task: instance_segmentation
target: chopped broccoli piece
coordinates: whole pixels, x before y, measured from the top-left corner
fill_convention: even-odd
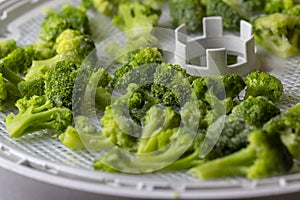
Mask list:
[[[92,0],[92,5],[98,12],[108,16],[112,16],[116,14],[118,10],[118,6],[123,3],[125,2],[129,2],[129,0]]]
[[[288,149],[292,156],[298,160],[300,160],[299,146],[300,144],[300,103],[299,103],[295,105],[284,111],[284,112],[277,116],[273,118],[267,123],[263,126],[266,131],[271,133],[274,132],[279,134],[283,143]]]
[[[65,132],[59,135],[59,140],[66,146],[72,149],[84,149],[82,148],[89,149],[105,149],[113,146],[112,145],[111,142],[106,138],[97,130],[96,126],[93,125],[87,117],[82,116],[78,116],[74,119],[76,128],[73,126],[69,125],[65,131]]]
[[[247,147],[240,150],[227,156],[220,158],[201,164],[198,166],[191,169],[190,172],[196,176],[201,179],[210,179],[231,176],[245,175],[250,179],[255,179],[278,175],[282,174],[289,171],[293,164],[293,160],[291,156],[286,148],[282,143],[278,134],[274,133],[269,133],[261,130],[257,130],[250,133],[249,138],[249,144]]]
[[[49,68],[54,65],[57,61],[66,60],[74,63],[78,65],[82,65],[81,64],[87,56],[95,47],[94,41],[93,41],[89,35],[82,35],[79,31],[68,29],[66,29],[66,30],[62,32],[56,40],[57,49],[56,47],[56,49],[57,55],[51,58],[44,60],[34,61],[32,67],[41,68]]]
[[[263,11],[265,7],[265,1],[257,0],[222,0],[228,5],[239,13],[243,18],[248,19],[253,16]]]
[[[167,133],[163,132],[168,129],[177,128],[180,124],[180,115],[173,110],[172,108],[168,107],[164,109],[163,109],[158,106],[152,106],[147,112],[145,116],[144,123],[144,125],[141,136],[142,138],[139,145],[137,153],[138,152],[139,154],[146,153],[156,151],[165,146],[162,144],[167,144],[170,142],[165,140],[166,139],[162,139],[163,137],[170,138],[165,136]],[[165,141],[163,143],[162,140],[164,140]]]
[[[250,132],[256,129],[255,127],[248,125],[244,119],[232,115],[226,116],[220,136],[217,140],[217,141],[213,148],[204,158],[210,160],[226,156],[243,148],[247,146],[248,144],[248,136]],[[206,140],[215,139],[210,137],[210,135],[207,135],[205,139]],[[210,142],[208,143],[203,143],[202,149],[203,148],[205,148]]]
[[[264,10],[266,14],[281,13],[285,10],[290,8],[294,6],[294,1],[292,0],[269,0],[265,2],[267,3],[266,4]]]
[[[254,71],[247,75],[247,76],[245,81],[247,86],[246,91],[245,98],[247,98],[251,96],[254,97],[259,96],[263,96],[274,102],[279,101],[282,96],[284,91],[283,86],[280,80],[273,76],[265,72],[258,71]]]
[[[65,61],[60,61],[56,63],[54,67],[49,70],[46,76],[45,81],[45,94],[48,99],[53,103],[56,105],[60,106],[64,106],[70,109],[72,108],[72,97],[75,80],[78,73],[77,68],[77,66],[73,63]]]
[[[272,102],[260,96],[256,97],[249,96],[246,100],[242,101],[239,105],[235,106],[232,111],[232,114],[242,118],[246,120],[245,121],[251,125],[258,127],[261,127],[272,118],[279,114],[280,114],[280,109],[275,106]]]
[[[21,95],[18,89],[12,84],[3,78],[2,74],[0,72],[0,110],[3,110],[8,107],[13,106],[15,102],[19,99]]]
[[[270,52],[275,54],[284,58],[295,56],[299,54],[298,46],[299,34],[299,16],[292,16],[287,14],[281,13],[274,13],[274,14],[258,16],[252,20],[253,27],[255,39],[256,42]]]
[[[176,27],[182,24],[185,24],[188,30],[193,32],[202,30],[202,18],[206,16],[205,6],[202,4],[200,0],[171,0],[170,2],[169,0],[170,13],[172,24]]]
[[[36,95],[37,96],[43,96],[45,93],[45,79],[41,77],[37,77],[36,79],[26,81],[26,80],[21,82],[18,84],[18,88],[20,92],[23,97],[28,97],[28,98]]]
[[[124,2],[119,5],[117,14],[113,18],[113,22],[116,26],[125,31],[127,31],[126,33],[127,37],[132,39],[147,35],[151,33],[153,27],[157,25],[161,12],[160,10],[156,10],[147,5],[145,5],[141,2]]]
[[[34,96],[30,98],[25,97],[20,99],[16,102],[16,106],[19,110],[16,116],[12,113],[6,116],[4,119],[8,134],[14,138],[19,138],[25,135],[36,131],[45,130],[53,130],[57,132],[63,132],[67,126],[71,124],[72,120],[72,113],[68,108],[54,106],[46,97],[42,96]]]
[[[228,30],[231,31],[239,31],[240,29],[240,22],[243,18],[236,10],[232,9],[232,7],[227,4],[222,0],[211,0],[207,2],[206,12],[208,16],[221,16],[223,21],[223,27]]]
[[[0,42],[0,59],[4,58],[5,57],[10,53],[17,48],[17,45],[15,40],[9,39],[5,39],[1,41]]]

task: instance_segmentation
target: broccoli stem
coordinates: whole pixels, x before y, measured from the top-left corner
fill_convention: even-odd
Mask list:
[[[23,79],[10,69],[6,66],[3,63],[1,67],[1,72],[4,78],[5,78],[16,87],[17,87],[18,83],[25,80],[23,80]]]
[[[252,147],[248,147],[225,157],[216,159],[200,165],[196,167],[191,169],[190,172],[195,175],[199,178],[204,180],[207,179],[211,179],[230,176],[241,175],[246,175],[250,166],[253,164],[256,158],[256,151]]]
[[[48,59],[42,60],[34,60],[32,64],[32,66],[46,66],[50,67],[50,68],[56,64],[56,62],[63,60],[61,56],[59,55],[57,55],[53,57]]]
[[[57,108],[49,109],[51,110],[42,111],[44,106],[41,107],[37,109],[28,109],[23,113],[21,117],[15,118],[15,120],[10,121],[7,125],[7,130],[9,135],[14,138],[18,138],[22,136],[27,133],[30,128],[30,132],[36,131],[38,130],[51,128],[53,127],[51,121],[56,115],[58,111],[57,112]],[[31,113],[41,110],[41,112],[33,114]]]

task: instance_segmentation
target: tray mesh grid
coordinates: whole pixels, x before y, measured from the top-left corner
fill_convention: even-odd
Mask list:
[[[35,133],[18,140],[11,139],[7,134],[3,120],[3,117],[11,111],[0,113],[0,142],[5,144],[12,148],[39,159],[44,160],[63,165],[69,166],[80,169],[86,170],[87,172],[92,171],[92,163],[97,157],[93,154],[84,150],[71,150],[64,146],[56,139],[50,137],[49,133]],[[300,56],[286,61],[281,60],[282,66],[274,66],[281,68],[278,72],[270,71],[273,73],[284,83],[285,95],[282,101],[279,105],[282,109],[284,109],[300,101]],[[30,44],[35,41],[38,31],[33,31],[38,29],[42,23],[43,17],[39,11],[38,14],[32,15],[28,14],[28,13],[23,16],[10,23],[8,29],[11,33],[15,30],[19,33],[17,41],[19,45],[25,45]],[[150,180],[159,183],[157,184],[164,182],[172,184],[180,183],[186,183],[186,187],[199,189],[201,186],[196,185],[201,182],[191,175],[185,172],[175,172],[171,173],[164,173],[141,175],[134,176],[141,178],[141,180]],[[226,182],[227,183],[245,183],[246,186],[252,183],[239,179],[234,179]],[[206,187],[218,187],[217,181],[213,181],[211,182],[206,182]],[[55,4],[52,7],[59,7],[60,4],[66,2],[66,1]],[[223,185],[224,181],[223,180],[219,182]],[[76,1],[71,2],[76,4]]]

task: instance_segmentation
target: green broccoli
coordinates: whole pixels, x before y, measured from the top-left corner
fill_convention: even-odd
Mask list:
[[[19,90],[14,85],[9,82],[4,78],[3,77],[1,73],[0,74],[0,110],[4,110],[4,109],[14,105],[17,100],[19,99],[21,95]]]
[[[257,130],[250,133],[248,140],[249,140],[249,144],[247,147],[240,150],[227,156],[220,158],[201,164],[198,166],[191,169],[190,172],[196,176],[201,179],[209,179],[232,176],[244,175],[251,179],[255,179],[267,177],[276,175],[280,175],[289,171],[293,164],[293,159],[286,148],[281,142],[280,137],[277,133],[269,133],[261,130]]]
[[[246,121],[242,118],[232,115],[228,115],[230,116],[226,116],[224,122],[223,120],[221,124],[217,124],[222,127],[219,138],[214,138],[215,133],[209,134],[209,131],[204,139],[208,141],[202,143],[202,149],[209,148],[211,147],[209,145],[213,144],[214,142],[213,140],[217,139],[217,141],[211,150],[204,158],[208,160],[216,159],[217,158],[226,156],[243,148],[247,146],[248,144],[248,136],[250,132],[256,129],[255,127],[248,125]]]
[[[240,22],[243,18],[240,14],[229,5],[222,0],[209,0],[211,1],[207,1],[206,11],[207,15],[208,16],[221,16],[223,21],[223,27],[228,30],[231,31],[239,31],[240,29]]]
[[[193,32],[198,31],[198,32],[202,30],[202,18],[206,16],[206,12],[205,7],[201,2],[201,0],[170,0],[169,3],[171,20],[174,27],[176,27],[182,24],[185,24],[188,30]]]
[[[141,154],[156,151],[163,147],[164,147],[164,145],[169,143],[171,141],[165,141],[169,139],[161,139],[164,138],[170,138],[166,136],[165,130],[174,128],[179,127],[180,123],[180,115],[173,110],[172,108],[168,107],[164,109],[163,109],[158,106],[152,106],[147,112],[144,118],[144,125],[141,136],[141,141],[140,141],[137,153]]]
[[[254,97],[259,96],[263,96],[274,102],[279,101],[283,95],[284,90],[281,81],[277,78],[265,72],[258,71],[256,70],[247,75],[246,79],[245,81],[247,86],[246,91],[245,98],[247,98],[251,96]]]
[[[300,103],[297,104],[289,108],[279,115],[273,118],[267,123],[263,126],[266,131],[271,133],[274,132],[279,134],[283,143],[288,149],[292,156],[298,160],[300,160],[300,154],[299,150],[300,140]]]
[[[257,0],[222,0],[228,5],[239,13],[243,18],[248,19],[253,16],[263,11],[265,7],[265,1]]]
[[[81,64],[87,56],[95,47],[94,41],[93,41],[89,35],[82,35],[79,31],[68,29],[66,29],[66,30],[62,32],[56,40],[56,45],[57,45],[56,49],[57,55],[51,58],[45,60],[33,61],[32,67],[35,68],[29,73],[36,73],[36,69],[37,67],[39,71],[42,69],[47,68],[44,70],[46,70],[52,66],[58,61],[65,60],[70,61],[78,65],[82,65]]]
[[[198,99],[204,100],[204,99],[208,98],[208,91],[211,90],[213,94],[221,100],[228,98],[232,98],[232,99],[236,98],[245,87],[246,85],[243,79],[239,75],[233,74],[228,74],[230,75],[218,76],[199,77],[192,82],[192,87]]]
[[[126,2],[130,1],[128,0],[92,0],[92,5],[98,12],[108,16],[114,16],[118,11],[118,6],[123,3]]]
[[[161,133],[162,138],[162,142],[166,136],[171,142],[167,146],[159,151],[152,152],[152,153],[129,155],[127,152],[121,151],[117,149],[109,152],[94,162],[94,169],[99,170],[103,170],[111,172],[143,173],[151,172],[159,170],[180,170],[188,168],[196,165],[202,162],[198,159],[197,149],[192,153],[188,153],[184,155],[188,149],[192,149],[193,141],[196,136],[188,132],[184,129],[180,128],[176,128],[172,129],[169,129]]]
[[[232,110],[232,114],[239,117],[243,118],[245,121],[251,125],[258,127],[258,128],[261,127],[272,118],[279,114],[280,114],[280,109],[278,108],[270,101],[261,96],[255,97],[249,96],[246,100],[242,101],[239,105],[235,106]]]
[[[112,82],[112,86],[114,87],[119,86],[117,87],[125,86],[126,89],[128,84],[128,83],[136,81],[137,84],[139,84],[147,82],[146,79],[150,80],[149,76],[152,77],[156,68],[156,64],[160,64],[162,61],[162,55],[160,51],[156,48],[143,48],[145,49],[138,50],[134,52],[129,53],[128,59],[126,63],[125,63],[116,70],[115,69],[114,76]],[[130,72],[131,70],[133,74],[128,73]],[[137,76],[136,73],[140,73]],[[136,69],[138,70],[133,70]],[[133,80],[136,79],[138,80]]]
[[[64,133],[60,134],[58,138],[63,144],[69,148],[74,149],[82,149],[84,148],[89,150],[90,149],[105,149],[111,147],[112,147],[112,143],[100,133],[87,117],[82,116],[78,116],[74,119],[75,127],[70,125],[68,126],[64,132]]]
[[[72,108],[72,97],[75,80],[78,73],[77,68],[77,66],[73,63],[65,61],[59,61],[48,72],[45,79],[45,94],[48,99],[53,103],[56,105],[66,107],[70,109]]]
[[[152,8],[149,6],[145,5],[141,2],[124,2],[120,4],[119,5],[117,15],[116,14],[113,18],[113,22],[116,26],[125,31],[127,31],[126,34],[128,38],[133,39],[146,35],[150,34],[152,30],[152,27],[156,26],[158,22],[161,12],[160,10],[156,10]]]
[[[4,119],[8,134],[14,138],[19,138],[25,135],[36,131],[45,130],[53,130],[57,132],[64,132],[67,126],[71,124],[72,120],[72,113],[68,108],[55,106],[45,97],[43,96],[34,96],[30,98],[25,97],[21,99],[16,102],[16,106],[20,111],[15,115],[12,113],[6,116]]]
[[[22,81],[18,84],[18,88],[20,92],[22,97],[28,97],[28,98],[36,95],[37,96],[43,96],[45,93],[45,79],[42,77],[38,77],[32,80],[28,80]]]
[[[266,3],[264,10],[266,14],[281,13],[285,10],[289,9],[294,6],[294,1],[292,0],[267,0]]]
[[[92,33],[89,26],[89,21],[87,16],[86,11],[80,8],[76,8],[67,4],[63,6],[61,12],[52,11],[48,13],[43,22],[41,26],[39,35],[37,40],[34,46],[36,53],[36,60],[42,60],[50,58],[55,55],[55,40],[59,37],[61,33],[67,29],[70,29],[78,31],[83,35]]]
[[[264,15],[256,17],[252,21],[253,29],[256,42],[270,52],[275,54],[284,58],[295,56],[299,54],[298,44],[299,36],[299,16],[290,15],[282,13],[276,13],[268,15]]]
[[[15,40],[11,39],[5,39],[1,41],[0,42],[0,59],[4,58],[5,57],[10,53],[17,48],[17,45]]]

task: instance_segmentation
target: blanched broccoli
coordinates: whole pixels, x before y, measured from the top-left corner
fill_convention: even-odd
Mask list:
[[[118,6],[122,3],[130,1],[128,0],[92,0],[93,4],[93,6],[98,12],[106,15],[111,16],[115,15],[118,11]]]
[[[112,85],[114,88],[117,84],[119,86],[117,87],[126,86],[125,88],[127,88],[128,83],[131,83],[135,81],[137,82],[137,84],[145,83],[147,81],[139,80],[140,79],[138,78],[147,79],[149,75],[150,77],[153,76],[156,65],[150,65],[153,64],[158,64],[162,62],[162,55],[160,51],[156,48],[143,48],[145,49],[138,50],[129,54],[128,59],[125,63],[114,72],[114,76],[112,81]],[[134,74],[130,74],[129,71],[133,71]],[[141,75],[137,75],[134,73],[141,73],[139,74]],[[138,68],[138,71],[133,69]],[[141,72],[140,72],[141,70],[145,70]],[[134,80],[134,79],[138,79],[138,80]]]
[[[61,33],[67,29],[70,29],[78,31],[83,35],[92,33],[89,26],[89,21],[87,16],[86,11],[80,8],[76,8],[67,4],[62,6],[62,10],[59,12],[53,11],[49,12],[45,18],[41,26],[39,35],[37,40],[34,45],[36,53],[36,60],[40,60],[47,59],[55,55],[55,40],[59,37]]]
[[[252,23],[256,42],[270,52],[282,57],[285,58],[298,55],[299,53],[298,47],[299,33],[299,16],[290,15],[282,13],[276,13],[268,15],[264,15],[256,17],[252,21]]]
[[[268,132],[273,133],[271,132],[277,133],[279,134],[283,143],[288,149],[292,156],[298,160],[300,160],[300,154],[299,150],[300,140],[300,105],[299,103],[289,108],[279,115],[271,119],[269,122],[264,125],[264,129]]]
[[[137,148],[137,137],[132,136],[131,134],[139,134],[134,132],[135,127],[129,127],[130,125],[126,119],[126,117],[130,118],[120,110],[118,110],[119,107],[114,108],[116,107],[110,105],[106,107],[104,114],[100,121],[102,126],[102,132],[110,141],[112,143],[123,149],[127,150],[131,152],[136,152]]]
[[[169,3],[171,20],[174,27],[176,27],[182,24],[185,24],[188,30],[193,32],[198,31],[198,32],[202,30],[202,18],[206,16],[206,12],[205,7],[201,2],[201,0],[170,0]]]
[[[205,159],[209,160],[218,158],[226,156],[243,148],[247,146],[248,144],[248,136],[250,132],[257,129],[253,126],[248,125],[246,121],[242,118],[237,117],[233,115],[228,115],[230,116],[226,116],[225,120],[220,125],[222,128],[219,138],[212,138],[208,133],[206,136],[205,140],[210,140],[217,139],[217,141],[210,152],[205,156]],[[203,143],[202,149],[205,148],[209,148],[205,146],[212,144],[210,143],[214,141],[212,141],[207,143]]]
[[[168,129],[177,128],[180,124],[180,115],[173,110],[172,108],[168,107],[164,109],[158,106],[152,106],[147,112],[144,118],[144,125],[141,136],[141,141],[140,141],[137,153],[141,154],[142,153],[146,153],[156,151],[162,148],[170,142],[169,140],[170,136],[166,133],[170,133],[168,132],[164,132]],[[173,132],[174,131],[169,132],[172,134]]]
[[[1,41],[0,42],[0,59],[4,58],[5,57],[10,53],[17,48],[17,45],[15,40],[11,39],[5,39]]]
[[[251,96],[254,97],[259,96],[263,96],[274,102],[279,101],[283,95],[284,90],[281,81],[277,78],[265,72],[258,71],[256,70],[247,75],[246,79],[245,81],[247,86],[246,91],[245,98],[247,98]]]
[[[129,32],[126,32],[127,37],[132,39],[147,35],[151,33],[153,27],[157,25],[161,12],[160,10],[156,10],[147,5],[145,5],[141,2],[124,2],[119,5],[117,14],[113,18],[113,23],[118,27],[123,30]]]
[[[285,10],[289,9],[294,6],[294,0],[267,0],[266,3],[264,10],[266,14],[281,13]]]
[[[211,1],[207,1],[207,5],[206,10],[207,16],[220,16],[222,17],[223,25],[224,28],[230,31],[239,31],[240,27],[240,22],[243,18],[239,13],[230,6],[227,4],[222,0],[209,0]]]
[[[14,138],[19,138],[29,133],[42,130],[53,130],[57,132],[63,132],[67,126],[71,124],[72,120],[72,113],[68,108],[55,106],[45,97],[43,96],[34,96],[29,99],[25,97],[20,99],[16,102],[16,106],[19,110],[16,116],[12,113],[6,116],[4,119],[8,134]]]
[[[59,139],[63,144],[69,148],[74,149],[84,149],[82,148],[91,149],[100,149],[98,148],[104,149],[110,147],[112,147],[112,143],[106,138],[97,130],[96,126],[92,124],[90,120],[86,117],[82,116],[78,116],[74,119],[76,128],[73,126],[69,125],[65,131],[61,134],[59,135]]]
[[[243,79],[238,75],[234,74],[230,74],[228,75],[221,76],[217,76],[211,77],[213,76],[203,77],[199,77],[193,81],[192,86],[193,90],[195,93],[198,99],[204,100],[204,99],[208,100],[209,94],[208,90],[211,90],[213,94],[221,100],[231,97],[232,99],[236,98],[245,87],[246,85]]]
[[[77,68],[77,66],[73,63],[65,61],[59,61],[49,70],[46,76],[45,81],[45,94],[46,96],[53,104],[66,107],[70,109],[72,108],[72,97],[75,80],[78,73]]]
[[[32,80],[28,80],[22,81],[18,84],[18,88],[20,92],[22,97],[28,97],[28,98],[36,95],[37,96],[43,96],[45,93],[45,79],[42,77],[38,77]]]
[[[293,161],[292,157],[289,153],[285,146],[281,143],[280,136],[276,133],[270,133],[260,130],[255,131],[251,132],[248,139],[250,144],[247,147],[240,150],[227,156],[210,161],[191,169],[190,172],[196,176],[201,179],[210,179],[223,177],[243,175],[247,176],[247,178],[252,179],[262,178],[282,174],[289,171],[293,165]]]
[[[10,106],[13,106],[16,101],[17,100],[19,99],[21,95],[19,90],[12,84],[3,78],[2,74],[0,72],[0,110],[4,110],[6,108]]]
[[[278,108],[270,101],[261,96],[255,97],[249,96],[246,100],[242,101],[239,105],[235,106],[232,110],[232,114],[239,117],[243,118],[249,124],[257,127],[261,127],[272,118],[279,114],[280,114],[280,109]]]
[[[222,0],[228,5],[239,13],[243,18],[248,19],[256,14],[258,14],[264,10],[265,6],[265,1],[257,0]]]
[[[57,49],[56,47],[56,49],[57,55],[51,58],[45,60],[35,61],[33,63],[33,69],[31,73],[36,73],[36,68],[49,68],[54,65],[58,61],[64,60],[72,62],[78,65],[82,65],[81,64],[89,53],[95,48],[95,46],[94,42],[89,35],[82,35],[79,31],[68,29],[66,29],[66,30],[62,32],[56,40]]]

